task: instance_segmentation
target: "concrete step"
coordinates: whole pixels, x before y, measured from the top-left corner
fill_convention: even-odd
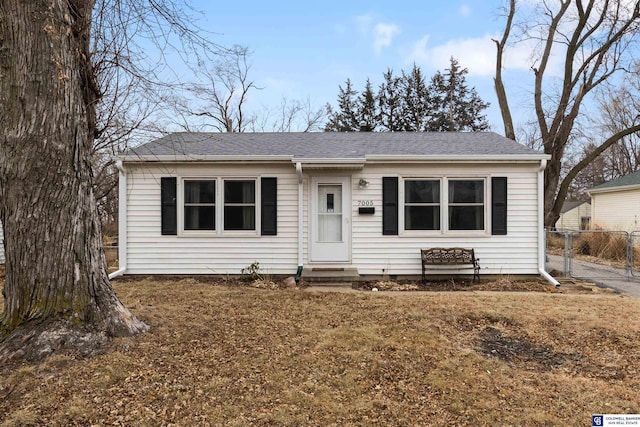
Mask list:
[[[303,269],[302,278],[303,280],[308,282],[339,283],[357,281],[359,277],[357,268],[347,267],[309,267]]]

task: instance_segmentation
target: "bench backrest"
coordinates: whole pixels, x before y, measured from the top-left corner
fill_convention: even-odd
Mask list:
[[[458,248],[430,248],[428,249],[421,249],[421,255],[423,263],[430,264],[473,264],[475,259],[474,249]]]

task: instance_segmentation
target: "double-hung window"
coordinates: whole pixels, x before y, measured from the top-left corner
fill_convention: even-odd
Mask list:
[[[448,182],[448,230],[485,230],[485,219],[484,180],[478,179],[450,179]]]
[[[430,230],[435,231],[443,229],[447,231],[474,230],[485,230],[485,179],[442,178],[444,179],[404,179],[404,230]],[[441,222],[441,218],[446,218],[446,223]],[[441,195],[441,188],[444,188],[445,193]]]
[[[477,236],[481,231],[488,235],[507,235],[507,177],[502,176],[482,177],[447,177],[402,178],[390,176],[383,177],[382,196],[384,209],[382,213],[383,235],[399,235],[400,230],[407,231],[406,236],[419,236],[421,231],[431,231],[433,236],[438,231],[443,234],[460,235],[465,231]]]
[[[224,184],[224,230],[256,230],[256,195],[255,180],[235,180],[225,179]]]
[[[426,179],[413,179],[404,181],[404,224],[406,230],[440,230],[440,180]]]
[[[184,180],[184,230],[215,230],[216,220],[216,180]]]

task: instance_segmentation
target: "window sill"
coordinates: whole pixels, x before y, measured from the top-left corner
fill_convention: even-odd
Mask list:
[[[183,231],[177,235],[178,237],[187,238],[218,238],[241,237],[261,237],[259,232],[255,230],[245,231],[237,231]]]
[[[429,230],[405,230],[399,233],[399,237],[414,238],[437,237],[449,238],[466,237],[491,237],[491,233],[486,230],[454,230],[447,231],[437,230],[433,231]]]

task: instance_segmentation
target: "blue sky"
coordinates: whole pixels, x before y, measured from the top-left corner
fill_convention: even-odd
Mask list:
[[[201,27],[216,34],[215,41],[228,46],[235,44],[246,46],[253,51],[251,76],[262,90],[252,92],[249,108],[277,106],[282,98],[304,100],[309,98],[313,106],[320,107],[328,102],[335,104],[339,86],[349,77],[359,91],[369,76],[375,88],[381,82],[383,72],[391,67],[398,75],[401,69],[409,71],[415,61],[427,77],[447,67],[451,56],[457,57],[461,65],[469,69],[468,83],[476,88],[481,98],[491,103],[487,115],[493,130],[499,133],[503,131],[493,87],[493,76],[495,65],[495,47],[490,39],[500,37],[505,20],[500,16],[503,0],[423,1],[379,1],[267,2],[250,0],[236,3],[201,0],[193,2],[195,8],[204,12]],[[505,76],[516,120],[529,117],[522,99],[533,82],[533,75],[529,70],[529,51],[525,46],[508,51]]]

